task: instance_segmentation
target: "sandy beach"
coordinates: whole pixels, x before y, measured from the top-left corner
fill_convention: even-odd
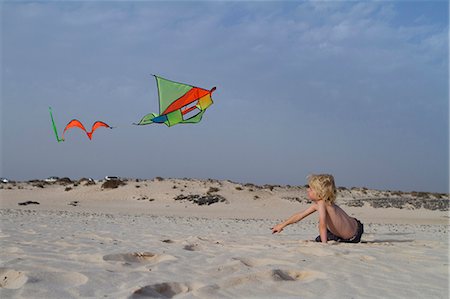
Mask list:
[[[0,246],[0,298],[277,298],[449,298],[449,194],[371,190],[364,188],[339,188],[337,204],[365,224],[365,233],[360,244],[329,243],[325,245],[311,241],[318,235],[317,215],[312,215],[301,222],[288,227],[280,234],[272,235],[270,228],[293,213],[307,207],[306,188],[300,186],[254,185],[228,181],[156,178],[151,180],[127,180],[121,183],[113,182],[63,179],[53,183],[35,181],[0,184]]]

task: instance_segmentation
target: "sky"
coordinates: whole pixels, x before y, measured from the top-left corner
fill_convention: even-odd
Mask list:
[[[106,175],[146,179],[157,177],[231,180],[243,183],[293,185],[304,185],[311,173],[332,173],[338,186],[408,191],[449,192],[449,1],[103,1],[1,1],[1,117],[0,176],[15,180],[41,179],[49,176],[102,178]],[[159,110],[156,82],[151,74],[208,89],[218,87],[213,96],[214,103],[206,112],[201,123],[172,126],[158,125],[134,126],[144,115]],[[114,129],[99,128],[90,141],[79,128],[66,131],[65,142],[57,143],[51,124],[48,106],[52,108],[59,136],[70,119],[78,119],[89,128],[97,119],[110,124]]]

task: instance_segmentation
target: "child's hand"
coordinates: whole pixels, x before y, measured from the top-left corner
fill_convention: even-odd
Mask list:
[[[272,234],[276,233],[280,233],[283,229],[282,225],[280,224],[277,225],[272,228]]]

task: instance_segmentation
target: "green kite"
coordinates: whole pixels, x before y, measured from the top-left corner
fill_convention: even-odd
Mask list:
[[[159,101],[159,115],[152,113],[146,115],[135,125],[145,125],[153,123],[164,123],[169,127],[181,123],[197,123],[201,121],[203,115],[207,108],[213,104],[211,96],[216,89],[214,86],[211,90],[204,89],[186,84],[176,82],[154,75],[156,79],[158,89]]]

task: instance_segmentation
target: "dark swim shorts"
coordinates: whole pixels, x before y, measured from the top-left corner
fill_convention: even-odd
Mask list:
[[[348,239],[343,239],[333,234],[332,232],[327,229],[327,241],[334,241],[348,243],[358,243],[361,241],[361,237],[364,232],[364,226],[358,219],[354,218],[357,222],[358,227],[357,230],[356,234],[352,237]],[[314,240],[317,242],[321,242],[321,238],[320,235]]]

